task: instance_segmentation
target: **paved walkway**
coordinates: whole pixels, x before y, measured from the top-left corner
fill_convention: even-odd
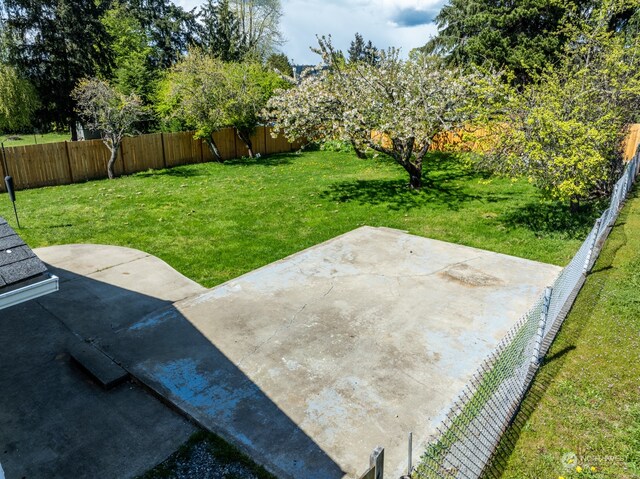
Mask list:
[[[208,291],[176,273],[164,263],[144,253],[115,247],[81,246],[47,248],[36,251],[44,261],[56,267],[64,281],[60,293],[43,300],[43,305],[83,338],[88,338],[142,381],[207,428],[222,435],[283,478],[329,479],[355,476],[367,466],[369,452],[378,444],[386,447],[386,469],[391,476],[399,476],[406,464],[406,434],[413,431],[416,459],[449,405],[483,358],[561,270],[557,267],[413,236],[394,230],[364,227],[260,269]]]

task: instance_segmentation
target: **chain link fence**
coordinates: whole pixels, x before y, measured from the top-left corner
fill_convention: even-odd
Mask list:
[[[417,478],[458,479],[478,479],[490,461],[502,436],[512,421],[544,357],[564,320],[598,255],[639,172],[640,164],[640,149],[635,156],[628,164],[612,193],[609,207],[596,222],[580,249],[554,282],[536,302],[533,306],[511,329],[491,355],[486,359],[456,400],[442,424],[437,429],[437,438],[429,444],[415,471]]]

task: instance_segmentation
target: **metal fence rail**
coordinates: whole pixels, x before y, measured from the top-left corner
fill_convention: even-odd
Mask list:
[[[547,352],[601,250],[603,243],[616,220],[620,210],[639,173],[640,167],[640,153],[639,149],[616,184],[612,193],[609,206],[598,220],[576,254],[554,282],[536,302],[531,309],[511,329],[490,356],[486,359],[454,403],[443,423],[437,429],[437,438],[429,444],[415,472],[418,478],[461,479],[476,479],[481,476],[491,459],[503,434],[513,419],[539,367],[541,360]]]

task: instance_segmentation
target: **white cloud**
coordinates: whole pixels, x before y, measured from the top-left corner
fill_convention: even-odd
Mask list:
[[[287,42],[281,49],[298,64],[313,64],[318,62],[319,57],[310,51],[308,47],[317,45],[316,35],[332,35],[334,46],[346,52],[357,31],[366,41],[370,39],[377,48],[400,47],[405,56],[414,48],[424,45],[430,36],[437,32],[434,23],[427,23],[440,9],[445,0],[281,0],[283,12],[281,27]],[[189,9],[200,5],[203,0],[177,0],[178,4]]]

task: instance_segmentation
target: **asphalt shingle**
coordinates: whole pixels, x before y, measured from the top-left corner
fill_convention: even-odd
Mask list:
[[[0,238],[6,237],[11,235],[15,233],[11,227],[6,223],[2,224],[1,222],[0,225]]]
[[[48,271],[44,264],[32,251],[1,216],[0,218],[0,295],[5,287],[14,285],[39,275]]]
[[[2,251],[14,248],[25,245],[24,241],[16,234],[13,234],[0,239],[0,251]]]

